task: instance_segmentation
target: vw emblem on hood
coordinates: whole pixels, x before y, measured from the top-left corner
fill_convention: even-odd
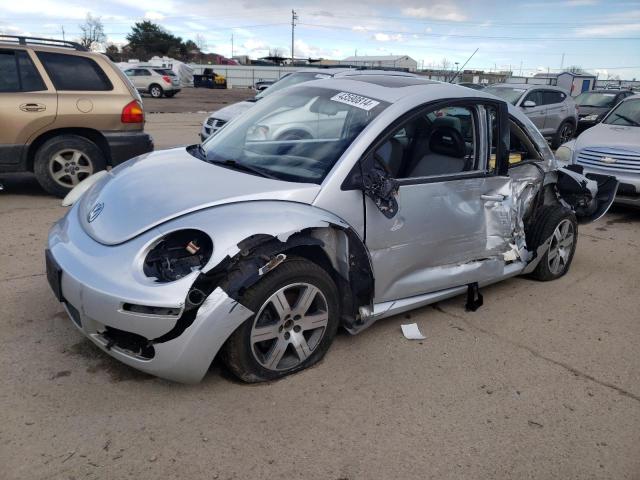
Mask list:
[[[603,156],[601,160],[605,163],[610,164],[616,163],[617,161],[616,159],[608,156]]]
[[[104,208],[104,204],[103,202],[99,202],[91,209],[87,216],[87,219],[89,223],[93,222],[100,214],[103,210]]]

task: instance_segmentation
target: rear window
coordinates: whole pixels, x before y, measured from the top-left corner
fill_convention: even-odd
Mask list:
[[[94,60],[86,57],[46,52],[37,52],[38,57],[42,62],[53,83],[57,90],[65,91],[108,91],[113,90],[113,86],[107,76]]]
[[[174,76],[176,76],[174,72],[172,70],[166,69],[154,69],[155,72],[161,75]]]
[[[46,90],[45,85],[28,55],[25,51],[0,51],[0,92],[37,91]]]

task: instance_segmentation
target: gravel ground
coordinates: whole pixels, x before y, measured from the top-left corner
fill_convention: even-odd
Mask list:
[[[214,89],[194,88],[186,87],[173,98],[163,98],[155,99],[147,95],[143,95],[143,105],[147,113],[176,113],[207,112],[214,111],[227,105],[233,103],[253,97],[256,93],[254,90],[237,88],[235,89]]]
[[[577,253],[570,273],[558,281],[543,284],[518,277],[483,290],[485,305],[475,313],[464,312],[464,298],[457,298],[382,321],[355,337],[341,332],[324,360],[313,368],[277,382],[248,386],[234,381],[216,361],[201,385],[185,386],[153,378],[122,365],[101,352],[77,332],[49,290],[44,274],[43,248],[49,226],[65,212],[58,200],[44,195],[30,175],[0,176],[6,190],[0,194],[0,328],[0,462],[3,479],[238,479],[276,477],[291,479],[564,479],[639,479],[640,473],[640,328],[637,299],[640,279],[640,212],[618,208],[596,224],[581,227]],[[151,115],[148,126],[159,147],[192,142],[203,115]],[[428,339],[413,343],[402,338],[400,323],[416,322]]]

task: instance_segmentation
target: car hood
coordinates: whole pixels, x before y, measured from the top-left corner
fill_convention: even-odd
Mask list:
[[[280,181],[266,178],[208,163],[192,156],[182,147],[148,154],[126,162],[109,172],[82,196],[78,205],[79,220],[88,234],[96,241],[109,246],[125,242],[146,231],[179,216],[218,205],[247,201],[266,200],[285,200],[310,204],[315,198],[320,189],[320,185]]]
[[[595,114],[600,115],[609,111],[611,107],[587,107],[579,106],[579,116],[582,117],[588,115]]]
[[[640,127],[613,125],[600,123],[591,128],[586,130],[577,138],[574,150],[577,151],[587,147],[612,147],[625,149],[640,152]]]
[[[257,103],[253,101],[243,101],[230,105],[229,105],[214,112],[209,116],[227,122],[231,120],[249,109]]]

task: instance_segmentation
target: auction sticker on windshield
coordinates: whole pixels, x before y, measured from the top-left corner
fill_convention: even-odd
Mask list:
[[[350,93],[345,92],[341,92],[331,97],[331,100],[353,106],[359,108],[363,110],[368,111],[379,105],[380,102],[358,95]]]

